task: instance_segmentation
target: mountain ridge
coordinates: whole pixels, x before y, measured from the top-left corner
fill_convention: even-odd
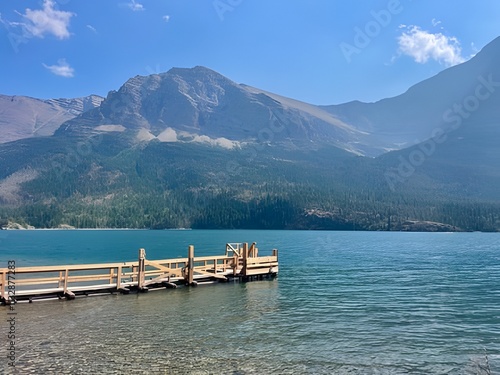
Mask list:
[[[497,37],[468,61],[446,69],[412,86],[402,94],[370,103],[354,101],[337,105],[321,106],[326,110],[347,122],[357,124],[358,129],[368,131],[391,149],[402,149],[432,137],[433,131],[439,128],[448,131],[452,125],[446,114],[456,103],[460,104],[470,96],[475,96],[476,87],[492,77],[495,82],[500,82],[500,69],[498,63],[500,59],[500,37]],[[499,118],[500,112],[491,107],[489,117],[495,119]],[[499,94],[497,89],[494,93],[494,98],[486,103],[498,102]]]
[[[330,114],[314,106],[287,99],[280,97],[283,102],[276,100],[277,96],[249,86],[238,84],[210,69],[198,66],[194,68],[173,68],[167,72],[148,76],[137,76],[130,79],[122,85],[118,91],[111,91],[100,107],[85,113],[67,122],[57,133],[61,135],[81,135],[94,132],[97,127],[104,125],[120,125],[124,127],[123,131],[129,130],[140,134],[139,140],[158,138],[164,131],[169,131],[174,137],[169,141],[176,141],[180,138],[199,137],[219,138],[240,142],[258,142],[265,136],[271,136],[273,141],[306,142],[328,142],[343,149],[360,153],[356,148],[356,144],[361,143],[366,147],[370,148],[364,133],[336,119]]]
[[[85,97],[68,99],[63,98],[55,99],[48,99],[44,100],[25,96],[9,96],[0,94],[0,143],[9,142],[25,138],[40,136],[51,136],[66,121],[77,116],[86,111],[99,106],[103,98],[96,95],[90,95]]]

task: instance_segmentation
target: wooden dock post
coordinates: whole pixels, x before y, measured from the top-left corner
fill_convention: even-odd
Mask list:
[[[249,257],[258,257],[258,248],[256,246],[256,242],[253,242],[249,249]]]
[[[188,261],[186,267],[186,277],[187,275],[186,281],[189,286],[196,286],[197,284],[194,280],[194,247],[193,245],[189,245],[188,250]]]
[[[248,243],[243,243],[243,249],[242,253],[243,257],[243,262],[242,269],[240,273],[244,280],[245,282],[247,279],[247,269],[249,252]]]
[[[1,274],[1,278],[0,283],[1,281],[0,298],[0,303],[4,304],[7,301],[6,296],[6,282],[7,280],[5,271],[4,270]]]
[[[145,278],[145,263],[146,253],[145,249],[141,248],[140,250],[139,248],[139,262],[138,267],[137,282],[138,290],[142,292],[146,292],[148,289],[144,286]]]
[[[59,288],[63,288],[64,284],[63,283],[64,278],[63,277],[63,271],[60,271],[59,274],[59,282],[58,284]]]
[[[122,269],[122,266],[118,266],[117,268],[116,285],[117,290],[119,290],[121,287]]]
[[[272,252],[272,256],[276,258],[275,260],[276,262],[276,266],[277,266],[279,261],[278,260],[278,249],[273,249]],[[275,269],[271,266],[270,269],[270,273],[274,275],[275,277],[277,273],[272,271]]]
[[[66,299],[71,300],[75,299],[75,294],[69,290],[68,289],[68,283],[69,273],[69,269],[66,268],[64,272],[63,290],[63,294]]]

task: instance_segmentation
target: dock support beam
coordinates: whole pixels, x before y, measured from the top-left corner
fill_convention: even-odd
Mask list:
[[[2,306],[7,304],[8,300],[6,297],[7,293],[6,292],[6,287],[7,281],[6,272],[2,272],[1,274],[1,278],[0,282],[1,284],[0,297],[0,303]]]
[[[258,248],[256,246],[256,242],[253,242],[249,249],[249,253],[248,256],[251,257],[258,257]]]
[[[122,269],[122,268],[120,265],[117,269],[116,282],[117,289],[118,291],[121,287]]]
[[[149,290],[144,286],[145,280],[145,263],[146,253],[145,249],[141,248],[140,250],[139,248],[139,260],[138,269],[137,282],[138,290],[141,292],[146,292]]]
[[[64,292],[63,293],[64,297],[68,300],[72,300],[75,299],[75,295],[72,291],[68,290],[68,284],[69,274],[69,270],[67,269],[65,269],[64,273],[63,288]]]
[[[186,266],[186,274],[187,278],[186,279],[187,285],[192,286],[196,286],[197,284],[194,280],[194,247],[193,245],[189,245],[188,250],[188,262]]]
[[[3,301],[7,300],[6,299],[6,291],[5,293],[7,281],[6,272],[2,272],[1,275],[1,277],[0,284],[1,282],[0,298]]]
[[[243,243],[243,264],[242,269],[240,274],[243,278],[243,281],[248,281],[247,274],[247,269],[249,253],[248,243]]]

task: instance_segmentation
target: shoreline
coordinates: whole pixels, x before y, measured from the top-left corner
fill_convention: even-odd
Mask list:
[[[160,229],[144,228],[37,228],[31,227],[29,228],[1,228],[0,231],[180,231],[203,230],[211,230],[215,231],[220,230],[225,230],[229,231],[234,230],[261,230],[265,231],[269,230],[286,231],[316,231],[321,232],[325,231],[340,232],[381,232],[404,233],[440,233],[444,234],[461,233],[500,233],[500,231],[466,231],[462,230],[448,231],[424,230],[389,230],[391,231],[383,230],[338,230],[332,229],[310,228],[311,229],[297,228],[277,229],[271,228],[237,228],[164,228]]]
[[[0,230],[11,231],[123,231],[127,230],[134,231],[139,231],[160,230],[193,230],[190,228],[177,228],[159,229],[137,228],[3,228]]]

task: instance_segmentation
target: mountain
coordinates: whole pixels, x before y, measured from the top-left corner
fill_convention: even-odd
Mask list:
[[[500,231],[500,202],[498,198],[500,150],[497,146],[500,140],[499,85],[500,42],[497,38],[467,63],[448,69],[411,88],[404,94],[374,103],[353,102],[337,106],[319,107],[235,82],[207,68],[174,68],[165,73],[131,78],[117,91],[111,91],[99,106],[80,113],[60,125],[52,136],[26,138],[0,144],[0,220],[42,227],[57,227],[64,223],[75,227],[194,228],[237,228],[383,230],[467,230]]]
[[[53,135],[62,123],[77,116],[86,111],[99,106],[103,98],[96,95],[91,95],[86,97],[70,99],[55,99],[43,100],[22,96],[10,96],[0,95],[0,143],[8,142],[30,137],[45,136]]]
[[[401,143],[393,146],[401,150],[381,155],[378,159],[387,166],[385,174],[392,188],[398,188],[403,184],[418,186],[420,181],[425,181],[442,187],[449,192],[467,198],[498,200],[500,173],[500,85],[500,37],[481,49],[477,55],[467,62],[448,69],[408,90],[405,94],[368,105],[357,103],[358,109],[349,115],[352,122],[355,116],[364,116],[371,119],[371,125],[378,137],[388,139],[392,137]],[[346,121],[345,117],[340,115],[339,107],[331,107],[327,110],[335,113]]]
[[[326,111],[360,131],[368,132],[373,139],[385,145],[388,150],[396,150],[408,147],[433,137],[436,131],[451,131],[465,123],[473,124],[476,134],[481,134],[482,128],[498,122],[500,118],[500,36],[486,46],[475,56],[465,63],[446,69],[437,75],[415,85],[399,96],[384,99],[374,103],[366,103],[355,101],[343,104],[321,107]]]
[[[351,152],[363,154],[365,148],[372,149],[370,142],[362,131],[348,125],[326,111],[316,106],[286,98],[244,85],[240,85],[209,69],[202,67],[196,67],[191,69],[174,68],[165,73],[146,76],[137,76],[129,80],[117,91],[110,92],[100,107],[82,114],[67,123],[58,131],[58,135],[83,136],[97,132],[122,132],[133,141],[157,139],[163,142],[190,141],[206,142],[231,147],[242,142],[280,141],[303,145],[311,142],[329,144]]]

